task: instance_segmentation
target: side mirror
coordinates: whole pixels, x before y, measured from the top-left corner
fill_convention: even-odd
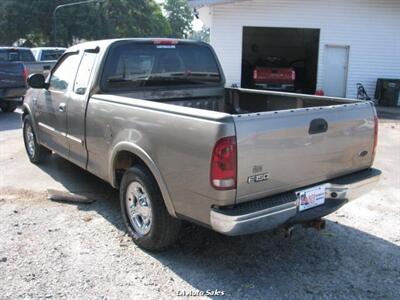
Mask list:
[[[27,83],[30,87],[39,89],[42,88],[46,88],[45,77],[41,74],[32,74],[28,77],[27,82]]]

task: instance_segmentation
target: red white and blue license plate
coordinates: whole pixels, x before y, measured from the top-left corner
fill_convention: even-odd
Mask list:
[[[321,186],[317,186],[303,190],[297,191],[296,192],[297,199],[298,203],[299,211],[303,211],[318,206],[323,205],[325,202],[325,194],[326,186],[324,185],[319,185]]]

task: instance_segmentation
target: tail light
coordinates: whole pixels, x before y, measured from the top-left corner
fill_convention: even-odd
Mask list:
[[[294,82],[296,78],[296,74],[294,70],[292,70],[291,73],[291,77]]]
[[[23,66],[22,75],[23,76],[25,83],[29,75],[29,71],[27,67],[25,65]]]
[[[256,69],[253,71],[253,78],[254,80],[258,79],[258,73]]]
[[[237,150],[236,139],[233,135],[232,137],[225,137],[219,140],[214,147],[211,160],[210,180],[213,187],[218,190],[227,190],[236,188],[237,174]]]
[[[375,158],[376,150],[378,142],[378,126],[379,128],[378,122],[378,118],[375,112],[374,121],[374,141],[372,155],[372,157],[373,161]]]

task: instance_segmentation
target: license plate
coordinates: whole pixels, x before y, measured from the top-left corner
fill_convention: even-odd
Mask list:
[[[317,206],[323,205],[325,202],[325,193],[326,187],[325,185],[321,185],[319,186],[313,187],[308,189],[297,191],[296,192],[297,199],[298,203],[299,211],[303,211]]]

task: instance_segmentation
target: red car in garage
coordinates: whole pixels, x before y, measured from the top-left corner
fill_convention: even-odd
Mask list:
[[[269,57],[266,59],[257,61],[254,68],[253,73],[254,87],[258,89],[270,90],[283,91],[293,92],[295,89],[296,72],[294,68],[288,65],[285,60],[277,57]]]

